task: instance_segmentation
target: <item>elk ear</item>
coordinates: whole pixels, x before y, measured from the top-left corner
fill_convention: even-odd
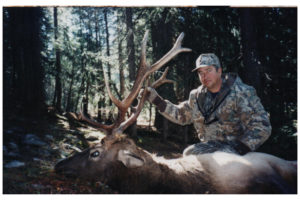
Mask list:
[[[138,156],[131,152],[127,150],[119,150],[117,160],[121,161],[127,168],[133,168],[140,167],[144,165],[144,160]]]

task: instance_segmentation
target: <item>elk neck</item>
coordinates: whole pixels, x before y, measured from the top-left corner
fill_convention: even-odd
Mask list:
[[[164,186],[172,193],[189,193],[191,194],[196,192],[204,194],[205,193],[216,193],[216,191],[212,189],[207,172],[205,172],[201,164],[195,156],[191,155],[192,156],[187,156],[175,159],[164,159],[163,157],[159,157],[153,156],[153,158],[158,165],[160,166],[161,170],[161,178],[159,181],[163,187]]]
[[[115,176],[113,180],[109,183],[116,189],[122,193],[131,193],[158,194],[162,193],[166,194],[195,193],[196,190],[198,194],[199,193],[215,193],[210,184],[209,183],[209,179],[202,169],[202,166],[196,161],[194,155],[189,158],[165,159],[162,157],[157,157],[147,152],[146,161],[145,165],[141,167],[130,169],[121,168],[118,168],[118,176]],[[194,163],[187,168],[185,162]]]

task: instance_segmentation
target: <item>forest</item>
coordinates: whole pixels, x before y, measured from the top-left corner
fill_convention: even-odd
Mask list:
[[[254,87],[265,109],[269,114],[272,127],[272,136],[257,150],[291,160],[297,160],[297,7],[260,7],[196,6],[194,7],[3,7],[3,161],[3,193],[78,193],[76,187],[81,188],[80,193],[116,193],[98,182],[84,185],[80,182],[64,184],[62,180],[50,173],[49,169],[57,160],[69,156],[76,148],[83,149],[100,139],[96,129],[75,120],[76,113],[82,111],[99,122],[109,124],[116,118],[117,109],[110,99],[105,86],[103,72],[108,75],[109,84],[113,95],[119,99],[126,97],[132,89],[139,67],[141,46],[144,34],[149,29],[149,37],[146,50],[147,63],[153,64],[168,52],[172,47],[180,33],[184,32],[183,46],[192,49],[191,52],[179,54],[150,78],[157,79],[163,72],[165,67],[169,67],[168,79],[173,80],[173,84],[166,84],[156,89],[163,98],[177,104],[188,99],[191,90],[201,85],[197,74],[191,72],[195,67],[195,62],[200,53],[215,53],[220,59],[223,72],[237,72],[245,83]],[[137,144],[146,149],[164,155],[179,154],[187,146],[198,142],[197,135],[192,125],[188,126],[179,126],[169,121],[161,115],[154,106],[146,102],[137,122],[125,131]]]

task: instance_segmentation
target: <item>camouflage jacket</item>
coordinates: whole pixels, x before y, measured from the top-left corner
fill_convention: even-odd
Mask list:
[[[239,77],[236,74],[231,73],[222,75],[223,82],[220,92],[214,97],[205,87],[201,86],[191,91],[188,100],[176,105],[167,100],[163,101],[164,106],[158,106],[161,114],[172,122],[182,125],[193,124],[201,141],[210,141],[215,140],[232,142],[236,141],[240,142],[248,147],[252,151],[256,150],[259,146],[267,140],[271,133],[271,127],[268,115],[261,103],[254,88],[243,83]]]

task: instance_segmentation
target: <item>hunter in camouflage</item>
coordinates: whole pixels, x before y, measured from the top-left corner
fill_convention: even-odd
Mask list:
[[[185,150],[184,154],[191,154],[210,153],[216,151],[223,151],[244,154],[250,151],[254,151],[266,141],[271,133],[271,127],[268,115],[261,103],[254,88],[243,83],[236,73],[222,74],[219,60],[215,54],[201,54],[196,63],[196,68],[192,71],[197,71],[202,85],[190,92],[189,99],[177,105],[172,104],[170,101],[162,99],[153,88],[146,88],[150,92],[148,99],[151,103],[155,104],[161,114],[172,122],[182,125],[187,125],[193,123],[201,142],[191,146]]]

